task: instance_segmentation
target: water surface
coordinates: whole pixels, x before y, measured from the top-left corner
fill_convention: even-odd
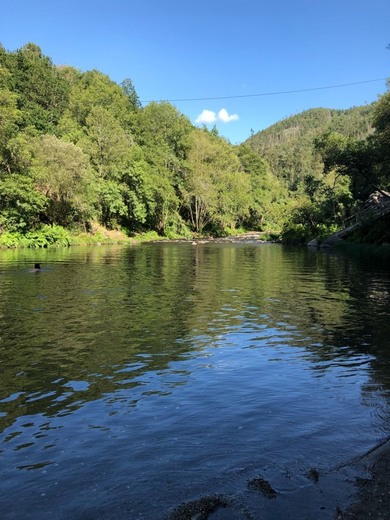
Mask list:
[[[0,252],[0,420],[1,518],[8,519],[165,518],[178,504],[212,494],[231,497],[232,507],[217,512],[212,518],[282,518],[288,510],[290,518],[333,518],[334,506],[346,504],[352,489],[348,463],[388,436],[390,383],[389,352],[389,271],[385,262],[364,255],[357,258],[268,244],[164,244],[129,247],[96,247],[59,250]],[[270,481],[279,494],[273,500],[247,488],[248,480],[260,476]],[[311,467],[319,470],[321,477],[317,484],[306,477]],[[31,270],[36,260],[44,267],[39,273]]]

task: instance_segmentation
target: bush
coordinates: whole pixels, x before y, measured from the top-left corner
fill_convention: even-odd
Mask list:
[[[191,238],[192,234],[188,227],[180,216],[176,214],[171,216],[164,229],[164,236],[170,239],[187,238],[187,239]]]
[[[20,246],[20,242],[23,236],[19,233],[3,232],[5,233],[0,234],[0,247],[3,248],[15,248],[19,246]]]
[[[298,224],[292,223],[287,223],[283,229],[281,234],[282,242],[288,244],[303,244],[309,242],[313,238],[311,229],[303,224],[299,223]]]
[[[29,243],[29,248],[38,248],[51,246],[55,245],[57,247],[66,247],[71,245],[71,235],[69,231],[60,226],[52,224],[54,225],[46,225],[42,226],[39,230],[35,231],[28,232],[25,236]]]

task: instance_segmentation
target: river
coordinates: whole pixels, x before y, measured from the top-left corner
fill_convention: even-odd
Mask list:
[[[227,497],[229,505],[209,517],[227,519],[333,518],[335,506],[343,507],[352,499],[354,476],[349,463],[389,436],[390,358],[390,269],[385,261],[367,254],[351,256],[274,244],[244,243],[160,243],[139,245],[38,250],[0,251],[0,427],[1,515],[2,520],[39,519],[165,519],[180,504],[211,495]],[[278,493],[271,499],[247,485],[254,478],[266,479]],[[313,467],[319,474],[318,482],[308,476]],[[41,263],[41,271],[33,271],[35,261]]]

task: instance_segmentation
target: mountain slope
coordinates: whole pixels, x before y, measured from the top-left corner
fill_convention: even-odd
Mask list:
[[[260,132],[253,135],[246,142],[255,152],[267,160],[270,165],[272,173],[286,182],[291,190],[296,190],[300,182],[308,175],[318,176],[322,171],[322,163],[314,147],[314,140],[326,132],[337,132],[346,136],[358,139],[365,139],[373,130],[371,122],[374,104],[356,107],[346,110],[337,110],[321,108],[311,109],[285,119]]]

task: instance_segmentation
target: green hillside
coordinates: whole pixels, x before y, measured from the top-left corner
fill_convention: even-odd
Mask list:
[[[255,230],[284,236],[297,235],[301,238],[326,235],[351,215],[373,190],[389,190],[390,138],[390,91],[372,105],[345,110],[313,109],[283,120],[236,146],[219,136],[217,130],[195,127],[188,118],[168,102],[141,104],[132,81],[126,78],[120,85],[98,70],[81,71],[71,66],[57,67],[35,43],[29,43],[12,53],[0,45],[0,247],[25,245],[46,246],[54,243],[71,244],[74,236],[97,235],[96,230],[124,233],[128,236],[151,234],[173,238],[207,235],[227,235],[242,230]]]
[[[383,194],[390,189],[389,150],[389,132],[390,92],[380,97],[379,101],[370,105],[352,108],[347,110],[335,110],[320,108],[309,110],[285,119],[250,137],[246,142],[254,152],[269,164],[271,175],[275,176],[289,192],[289,217],[285,220],[282,235],[285,240],[303,242],[315,237],[320,240],[332,231],[343,227],[350,217],[362,207],[370,194],[379,190]],[[385,241],[387,234],[381,231],[378,236],[378,243]]]
[[[246,142],[259,155],[266,159],[270,166],[273,174],[287,182],[289,189],[295,191],[306,176],[312,175],[316,177],[322,173],[323,163],[319,154],[315,149],[314,141],[325,133],[330,132],[336,132],[342,135],[359,140],[364,139],[373,132],[372,119],[375,104],[364,106],[356,107],[346,110],[335,110],[323,108],[317,108],[308,110],[280,121],[268,128],[251,136]]]
[[[120,230],[129,235],[152,233],[167,237],[190,236],[194,234],[230,234],[239,228],[280,229],[281,215],[277,204],[273,204],[278,188],[278,181],[270,176],[268,165],[247,146],[234,146],[220,136],[216,130],[195,127],[188,118],[168,102],[152,103],[142,106],[131,80],[127,79],[118,85],[99,70],[82,71],[70,66],[57,67],[35,43],[29,43],[12,53],[0,46],[0,246],[30,243],[45,245],[60,241],[67,243],[68,233],[92,232],[97,229]]]

